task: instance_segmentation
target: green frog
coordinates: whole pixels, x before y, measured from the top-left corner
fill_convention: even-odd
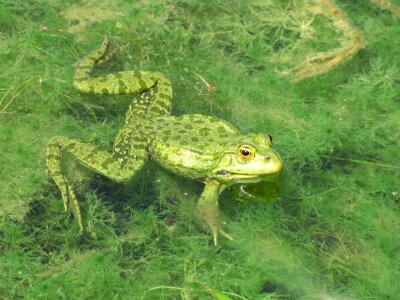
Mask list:
[[[215,246],[218,242],[218,233],[230,240],[233,238],[223,230],[218,221],[218,199],[221,192],[226,188],[236,184],[246,184],[274,180],[279,176],[283,167],[282,159],[272,147],[272,137],[265,133],[244,135],[234,126],[223,120],[210,116],[199,114],[189,114],[178,116],[170,116],[171,110],[172,88],[169,80],[161,72],[131,71],[123,71],[93,78],[91,74],[95,66],[109,60],[112,53],[109,41],[106,37],[99,49],[87,55],[76,64],[73,82],[74,87],[83,92],[110,95],[134,93],[136,95],[127,111],[124,124],[117,135],[111,152],[98,149],[95,145],[72,138],[60,136],[51,138],[48,143],[46,163],[49,175],[53,178],[61,193],[65,210],[71,209],[82,232],[84,228],[80,206],[72,183],[63,167],[62,158],[66,153],[79,164],[118,183],[128,183],[142,168],[150,157],[160,165],[171,172],[205,183],[205,187],[198,201],[198,213],[210,227]]]

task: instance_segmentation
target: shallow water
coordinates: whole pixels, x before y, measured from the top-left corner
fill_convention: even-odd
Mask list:
[[[400,291],[398,280],[400,239],[399,183],[400,157],[399,144],[400,20],[394,12],[380,9],[375,1],[356,2],[336,1],[344,20],[339,21],[330,16],[325,1],[254,1],[249,4],[241,1],[187,1],[167,2],[154,0],[141,2],[127,1],[46,1],[41,4],[5,0],[0,11],[0,63],[0,191],[0,299],[84,299],[88,298],[149,299],[395,299]],[[213,244],[210,230],[197,214],[197,201],[203,189],[203,183],[170,173],[151,160],[128,185],[116,184],[101,176],[96,176],[69,160],[63,163],[78,193],[88,231],[82,235],[73,214],[64,212],[60,192],[45,171],[46,143],[53,136],[66,136],[95,144],[102,149],[110,150],[133,95],[111,96],[83,94],[72,88],[74,63],[98,47],[105,36],[109,36],[117,50],[114,60],[95,70],[94,77],[122,70],[161,71],[171,80],[174,92],[172,115],[199,113],[227,120],[245,134],[263,132],[273,135],[274,147],[284,159],[285,170],[276,187],[249,190],[258,197],[243,204],[236,203],[237,187],[223,192],[220,198],[220,220],[223,227],[235,240],[230,241],[221,237],[217,248]],[[365,41],[359,49],[329,70],[323,63],[346,50],[355,34]]]

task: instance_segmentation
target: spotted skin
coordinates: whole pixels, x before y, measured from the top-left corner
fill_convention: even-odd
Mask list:
[[[267,134],[242,135],[237,128],[225,121],[209,116],[198,114],[190,114],[179,116],[171,116],[172,87],[169,81],[161,72],[123,71],[99,77],[92,77],[91,74],[95,66],[109,60],[112,56],[107,37],[98,50],[91,53],[78,62],[75,69],[73,86],[82,92],[109,95],[127,94],[131,93],[136,94],[126,113],[124,126],[118,132],[111,152],[99,149],[95,145],[71,138],[59,136],[49,140],[47,148],[47,166],[49,173],[60,190],[65,210],[71,209],[82,231],[84,227],[79,203],[72,184],[62,166],[63,154],[67,153],[77,162],[87,168],[116,182],[127,183],[142,168],[149,156],[169,171],[206,183],[198,204],[198,212],[210,227],[215,245],[219,234],[232,239],[220,226],[218,220],[218,197],[225,188],[234,184],[245,184],[268,180],[275,180],[282,169],[282,161],[278,154],[271,147],[272,141]],[[246,147],[255,153],[250,161],[238,150],[243,145],[251,145]]]

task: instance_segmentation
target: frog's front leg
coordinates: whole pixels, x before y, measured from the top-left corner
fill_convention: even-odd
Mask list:
[[[54,180],[61,192],[65,210],[70,207],[74,215],[78,222],[81,231],[84,229],[80,207],[72,185],[65,174],[62,168],[62,157],[64,152],[68,153],[81,164],[89,169],[110,179],[117,182],[127,182],[140,169],[147,159],[147,153],[142,149],[138,149],[138,151],[131,155],[127,152],[127,157],[121,158],[116,155],[98,149],[93,145],[89,143],[85,143],[78,140],[65,137],[54,137],[49,140],[47,147],[47,153],[46,162],[49,174]],[[137,155],[138,152],[142,155]]]
[[[216,181],[212,180],[207,180],[205,183],[205,187],[199,199],[198,206],[198,210],[200,215],[207,223],[211,229],[213,236],[214,243],[217,247],[218,241],[218,233],[219,233],[228,239],[233,240],[233,238],[229,235],[220,227],[218,218],[219,214],[218,205],[218,199],[220,194],[226,187],[226,186]]]

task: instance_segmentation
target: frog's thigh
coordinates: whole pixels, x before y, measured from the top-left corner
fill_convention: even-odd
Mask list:
[[[133,158],[128,159],[127,163],[122,167],[119,160],[111,154],[105,151],[97,149],[93,144],[81,142],[81,141],[64,137],[52,137],[52,143],[55,144],[64,151],[70,153],[79,163],[97,173],[117,182],[125,182],[130,180],[141,167],[144,163],[144,158]]]

